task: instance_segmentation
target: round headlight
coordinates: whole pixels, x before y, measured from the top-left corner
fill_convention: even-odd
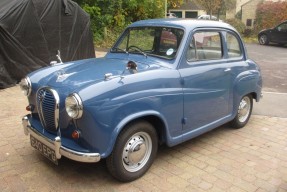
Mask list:
[[[75,93],[73,93],[66,98],[65,103],[65,107],[68,114],[71,118],[76,119],[80,118],[82,115],[83,111],[83,107],[81,99],[79,95]]]
[[[27,77],[25,78],[23,78],[20,82],[19,84],[22,91],[25,96],[29,96],[31,94],[32,86],[30,79]]]

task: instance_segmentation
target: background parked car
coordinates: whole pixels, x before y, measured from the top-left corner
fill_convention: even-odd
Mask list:
[[[214,16],[208,15],[201,15],[197,17],[197,19],[208,20],[218,20],[218,18]]]
[[[167,13],[166,16],[166,18],[177,18],[177,17],[175,13]]]
[[[281,23],[277,26],[273,28],[267,29],[265,29],[259,32],[258,36],[258,40],[261,45],[267,45],[271,42],[274,43],[278,43],[279,45],[283,45],[287,43],[287,20]]]

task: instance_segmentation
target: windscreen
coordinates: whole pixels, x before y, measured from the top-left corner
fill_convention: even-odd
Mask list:
[[[159,27],[139,27],[135,28],[130,28],[126,30],[126,31],[120,38],[116,44],[111,50],[111,52],[125,52],[131,54],[140,54],[153,56],[160,57],[168,59],[172,59],[176,57],[176,54],[181,42],[184,32],[182,29],[175,28]]]

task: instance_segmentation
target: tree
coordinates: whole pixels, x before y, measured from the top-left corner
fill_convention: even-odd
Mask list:
[[[196,3],[197,1],[199,5],[201,5],[204,10],[210,15],[217,13],[218,19],[221,12],[226,12],[226,10],[230,10],[235,8],[236,6],[236,0],[196,0]]]
[[[280,1],[276,2],[271,2],[267,1],[269,2],[262,2],[262,3],[258,5],[256,12],[256,19],[255,30],[259,31],[265,28],[270,28],[274,26],[275,26],[281,22],[282,22],[287,19],[287,2]]]
[[[168,8],[174,8],[178,7],[184,3],[184,1],[188,1],[186,0],[167,0]]]
[[[218,14],[218,19],[220,14],[224,14],[227,12],[225,11],[231,10],[236,8],[236,0],[221,0],[221,4],[217,12]]]
[[[215,12],[219,12],[218,11],[221,5],[223,0],[199,0],[195,1],[198,2],[199,6],[200,4],[202,8],[210,15],[211,15]]]
[[[154,18],[163,18],[165,14],[164,12],[165,0],[102,0],[73,0],[76,2],[90,15],[92,29],[96,43],[99,44],[104,41],[110,46],[111,44],[122,30],[128,25],[133,22],[140,20]],[[177,3],[184,0],[176,0]]]

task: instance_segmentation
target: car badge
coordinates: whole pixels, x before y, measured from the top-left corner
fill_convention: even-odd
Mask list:
[[[64,70],[61,70],[57,72],[57,78],[56,82],[62,82],[70,76],[74,74],[75,73],[66,74]]]

